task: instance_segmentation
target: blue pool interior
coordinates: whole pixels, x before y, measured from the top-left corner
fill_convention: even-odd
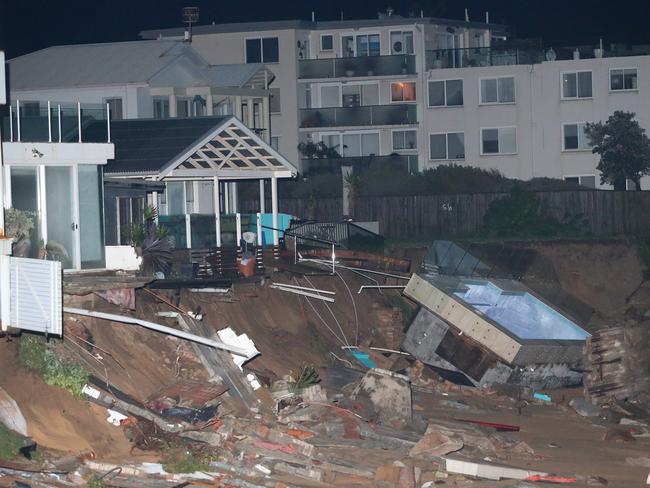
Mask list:
[[[453,295],[491,319],[521,339],[572,340],[584,340],[591,335],[570,320],[529,293],[525,292],[503,290],[490,281],[480,280],[461,280],[458,286],[448,290]]]

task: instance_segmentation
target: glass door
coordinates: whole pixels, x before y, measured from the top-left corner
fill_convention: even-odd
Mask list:
[[[49,259],[61,261],[63,269],[79,268],[78,237],[79,227],[75,211],[77,199],[74,191],[73,168],[66,166],[47,166],[45,170],[46,183],[45,188],[47,223],[47,240],[46,247]]]

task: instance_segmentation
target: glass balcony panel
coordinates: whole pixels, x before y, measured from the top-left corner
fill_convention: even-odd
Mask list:
[[[336,78],[377,76],[409,75],[416,74],[415,61],[415,56],[411,55],[365,56],[337,58],[299,60],[299,77],[303,79]]]
[[[389,105],[381,105],[350,107],[338,107],[301,109],[301,128],[320,127],[370,126],[377,125],[404,125],[417,123],[417,107],[413,104],[393,104]]]

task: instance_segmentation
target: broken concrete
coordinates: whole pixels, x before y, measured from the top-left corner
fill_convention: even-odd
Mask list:
[[[404,427],[412,422],[412,403],[410,381],[406,376],[389,371],[375,368],[367,372],[353,392],[351,397],[353,401],[357,402],[365,400],[369,400],[373,411],[371,417],[375,418],[381,423],[395,427]]]

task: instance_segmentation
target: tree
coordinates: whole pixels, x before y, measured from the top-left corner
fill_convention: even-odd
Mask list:
[[[634,182],[637,190],[641,190],[640,181],[641,176],[650,174],[650,140],[645,133],[645,129],[640,126],[633,112],[615,111],[606,122],[590,123],[586,124],[585,132],[593,147],[592,152],[601,156],[597,168],[601,173],[601,183],[613,184],[615,190],[625,190],[627,178]]]

